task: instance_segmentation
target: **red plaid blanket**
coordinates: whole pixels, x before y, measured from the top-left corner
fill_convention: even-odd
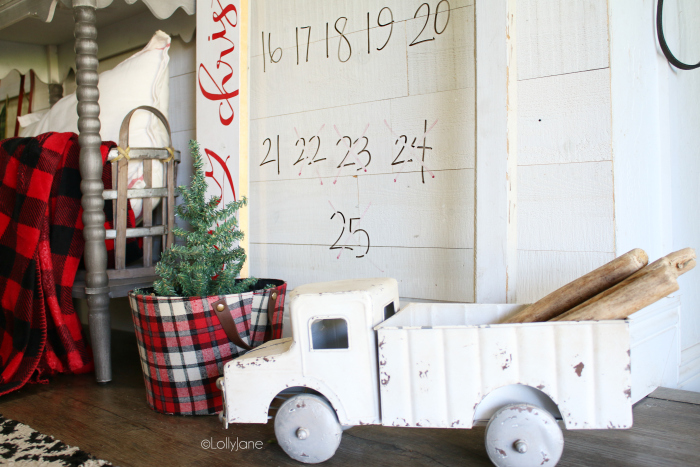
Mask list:
[[[72,287],[84,248],[80,182],[78,137],[73,133],[47,133],[34,138],[13,138],[0,141],[0,395],[19,389],[27,382],[46,382],[46,377],[58,373],[83,373],[93,370],[92,355],[72,304]],[[106,163],[102,178],[106,188],[111,188],[111,171]],[[103,164],[113,143],[103,143],[101,148]],[[131,212],[128,224],[133,225],[133,212]]]

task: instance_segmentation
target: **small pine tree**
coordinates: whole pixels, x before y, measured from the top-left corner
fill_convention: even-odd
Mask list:
[[[247,204],[246,198],[229,203],[221,209],[217,209],[220,199],[216,197],[205,199],[207,187],[204,174],[202,158],[197,141],[191,140],[190,144],[194,172],[190,186],[181,186],[177,188],[184,202],[176,207],[176,215],[189,223],[193,227],[191,232],[176,227],[172,230],[175,236],[184,239],[184,244],[174,244],[163,253],[155,268],[156,272],[162,278],[154,283],[155,293],[160,296],[207,296],[233,294],[247,292],[257,282],[255,278],[236,280],[246,259],[245,249],[235,244],[245,236],[239,229],[235,215],[239,208]]]

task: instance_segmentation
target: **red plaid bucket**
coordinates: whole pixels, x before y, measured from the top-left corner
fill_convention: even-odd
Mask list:
[[[256,285],[257,290],[241,294],[204,297],[164,297],[129,294],[130,301],[146,388],[148,403],[155,411],[168,414],[201,415],[218,413],[223,409],[221,391],[216,388],[216,380],[223,375],[223,365],[266,341],[280,338],[282,333],[282,317],[287,284],[282,280],[260,279]]]

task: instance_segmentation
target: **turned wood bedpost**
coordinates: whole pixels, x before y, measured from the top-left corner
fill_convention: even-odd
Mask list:
[[[75,46],[77,70],[76,75],[78,107],[77,105],[80,152],[80,165],[85,248],[84,254],[86,273],[86,292],[89,314],[89,327],[95,363],[96,378],[99,383],[111,381],[110,340],[109,286],[107,272],[107,255],[105,243],[103,185],[101,178],[103,168],[100,150],[101,140],[100,134],[98,76],[96,13],[96,0],[73,0]]]

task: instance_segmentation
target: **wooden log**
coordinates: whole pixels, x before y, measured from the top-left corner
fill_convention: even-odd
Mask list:
[[[690,248],[686,248],[670,254],[657,260],[651,264],[641,269],[626,279],[559,316],[552,319],[552,321],[563,320],[571,320],[570,316],[575,316],[582,308],[591,306],[593,304],[622,289],[626,288],[639,279],[660,269],[666,269],[674,271],[677,277],[692,269],[695,265],[695,259],[696,255],[694,249]],[[655,300],[662,299],[664,295]]]
[[[627,253],[571,282],[551,293],[503,322],[508,323],[519,323],[543,321],[549,320],[571,309],[602,292],[623,280],[645,266],[649,260],[647,255],[642,249],[633,249]]]
[[[673,268],[667,264],[655,269],[650,272],[639,277],[626,286],[621,288],[601,299],[580,308],[574,312],[563,314],[552,321],[610,320],[615,319],[623,319],[635,312],[678,290],[677,275]]]

